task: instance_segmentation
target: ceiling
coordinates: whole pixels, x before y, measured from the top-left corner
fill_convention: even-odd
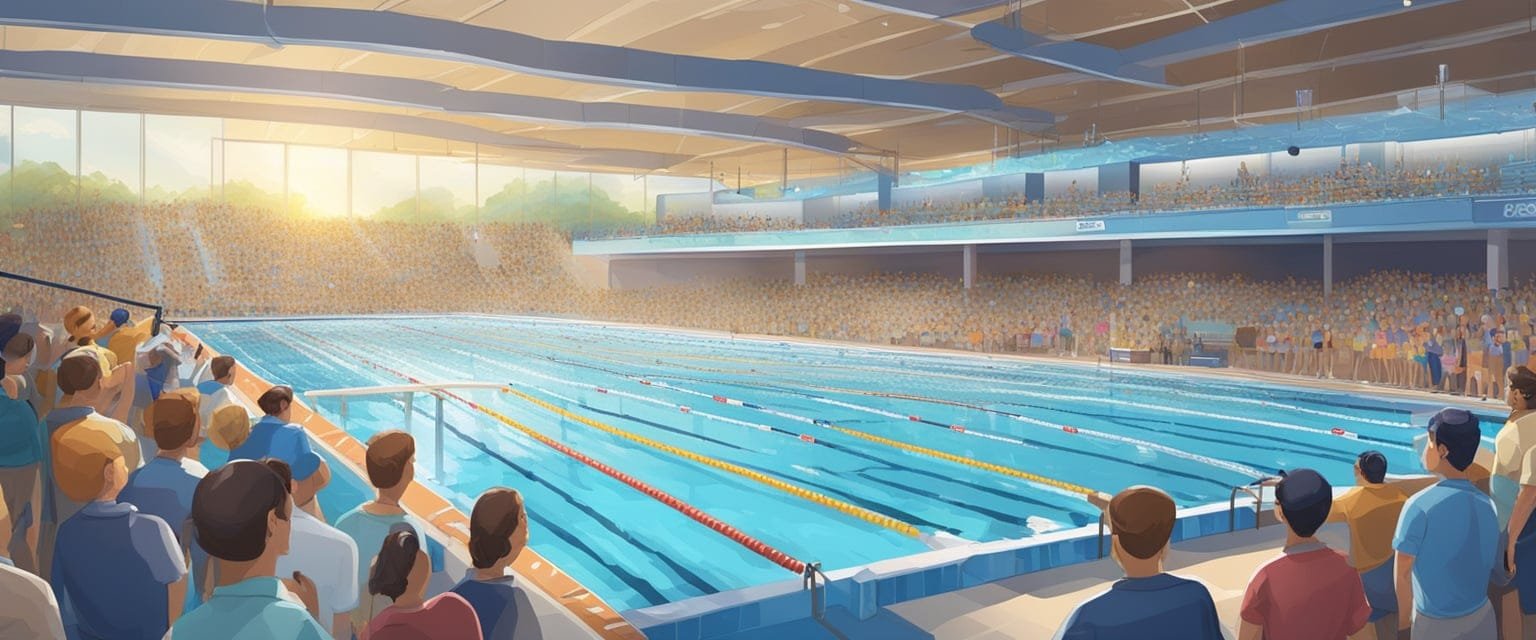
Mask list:
[[[7,0],[0,16],[0,87],[9,100],[31,104],[206,115],[288,122],[297,126],[253,128],[307,141],[400,149],[399,139],[450,138],[454,141],[413,144],[459,152],[478,143],[484,156],[533,165],[680,175],[736,174],[749,184],[779,182],[787,159],[791,180],[874,166],[931,169],[985,161],[997,153],[1079,146],[1088,129],[1106,137],[1191,133],[1295,118],[1295,90],[1313,90],[1312,117],[1396,108],[1400,97],[1432,85],[1435,65],[1450,63],[1453,80],[1489,92],[1530,88],[1536,67],[1533,0],[1420,0],[1410,9],[1397,0],[1349,0],[1348,15],[1318,17],[1316,0],[588,0],[558,3],[523,0],[272,0],[270,6],[230,0],[143,0],[122,11],[97,0]],[[1015,50],[978,38],[1000,25],[1026,45]],[[340,135],[329,129],[385,130]],[[1136,74],[1154,68],[1156,83]]]

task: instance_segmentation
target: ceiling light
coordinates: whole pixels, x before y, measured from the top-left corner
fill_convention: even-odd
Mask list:
[[[838,13],[843,14],[847,13],[852,10],[847,4],[843,3],[839,3],[837,6]]]
[[[782,22],[772,22],[766,24],[761,27],[764,30],[773,30],[782,27],[784,23]]]
[[[884,27],[888,28],[889,26],[889,21],[887,20],[882,20],[881,22],[881,26]]]
[[[1406,7],[1411,7],[1412,5],[1413,0],[1403,0],[1403,6]]]

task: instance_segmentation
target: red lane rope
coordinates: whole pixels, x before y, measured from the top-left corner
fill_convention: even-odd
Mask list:
[[[569,447],[495,411],[447,390],[440,390],[443,394],[514,428],[541,443],[641,492],[743,546],[764,558],[798,575],[804,575],[807,564],[680,499]],[[345,353],[365,364],[415,384],[429,384],[413,376],[358,355],[340,346],[299,330],[293,330],[317,343],[326,344],[337,351]]]

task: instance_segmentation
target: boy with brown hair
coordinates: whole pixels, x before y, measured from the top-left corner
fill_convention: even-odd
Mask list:
[[[1089,500],[1105,509],[1112,535],[1112,556],[1126,575],[1108,590],[1078,606],[1055,636],[1059,640],[1089,639],[1102,640],[1124,639],[1153,640],[1220,640],[1224,637],[1213,601],[1207,588],[1197,581],[1165,573],[1163,568],[1176,518],[1176,505],[1166,493],[1150,486],[1133,486],[1110,498],[1097,493]]]
[[[366,592],[369,570],[385,538],[393,527],[402,523],[411,525],[427,541],[433,572],[441,571],[443,549],[425,536],[429,528],[404,510],[400,502],[414,480],[415,440],[409,433],[399,430],[387,430],[368,439],[365,464],[370,483],[376,490],[376,497],[337,519],[335,527],[353,539],[359,551],[358,565],[359,604],[353,611],[353,619],[357,629],[365,628],[375,613],[389,605],[387,599],[380,598],[376,603],[374,596]]]

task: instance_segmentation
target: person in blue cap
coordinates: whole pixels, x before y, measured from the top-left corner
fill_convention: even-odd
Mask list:
[[[1500,527],[1492,500],[1470,482],[1468,471],[1480,446],[1481,434],[1478,418],[1467,410],[1446,408],[1431,417],[1428,427],[1428,439],[1421,458],[1425,469],[1443,479],[1409,499],[1404,506],[1393,540],[1400,632],[1410,632],[1413,638],[1453,638],[1475,640],[1498,638],[1497,624],[1487,593],[1499,556]]]

